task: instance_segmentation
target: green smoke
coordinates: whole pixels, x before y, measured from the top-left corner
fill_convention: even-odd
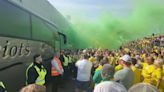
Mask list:
[[[75,48],[103,48],[116,49],[121,45],[126,42],[133,40],[134,40],[145,37],[145,36],[149,36],[153,33],[158,34],[163,34],[164,32],[164,1],[160,0],[137,0],[135,1],[134,2],[134,8],[132,13],[127,17],[117,17],[108,12],[104,12],[101,16],[97,21],[90,21],[81,19],[73,20],[73,30],[71,29],[69,33],[68,37],[70,41],[71,46]]]

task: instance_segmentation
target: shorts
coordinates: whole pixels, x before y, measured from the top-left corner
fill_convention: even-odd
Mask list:
[[[90,81],[80,81],[76,80],[76,88],[81,89],[79,90],[87,91],[89,89],[90,85]]]

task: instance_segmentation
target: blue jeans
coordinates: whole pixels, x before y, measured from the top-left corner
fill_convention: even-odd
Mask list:
[[[90,81],[80,81],[76,80],[76,88],[77,88],[84,91],[88,91],[90,86]]]

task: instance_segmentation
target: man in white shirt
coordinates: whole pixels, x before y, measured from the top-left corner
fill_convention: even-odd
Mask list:
[[[92,63],[88,61],[88,56],[87,55],[83,55],[83,59],[76,62],[76,66],[78,69],[77,77],[76,86],[75,92],[82,92],[80,91],[84,92],[88,92],[87,91],[89,87],[91,77],[91,73]]]

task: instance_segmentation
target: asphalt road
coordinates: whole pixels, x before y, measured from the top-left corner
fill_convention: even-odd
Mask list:
[[[62,86],[61,85],[58,89],[58,92],[75,92],[75,80],[70,79],[70,80],[65,81]],[[51,90],[51,86],[49,85],[47,85],[47,92],[53,92]]]
[[[75,81],[73,80],[69,80],[65,82],[63,87],[60,87],[58,91],[59,92],[75,92]]]

